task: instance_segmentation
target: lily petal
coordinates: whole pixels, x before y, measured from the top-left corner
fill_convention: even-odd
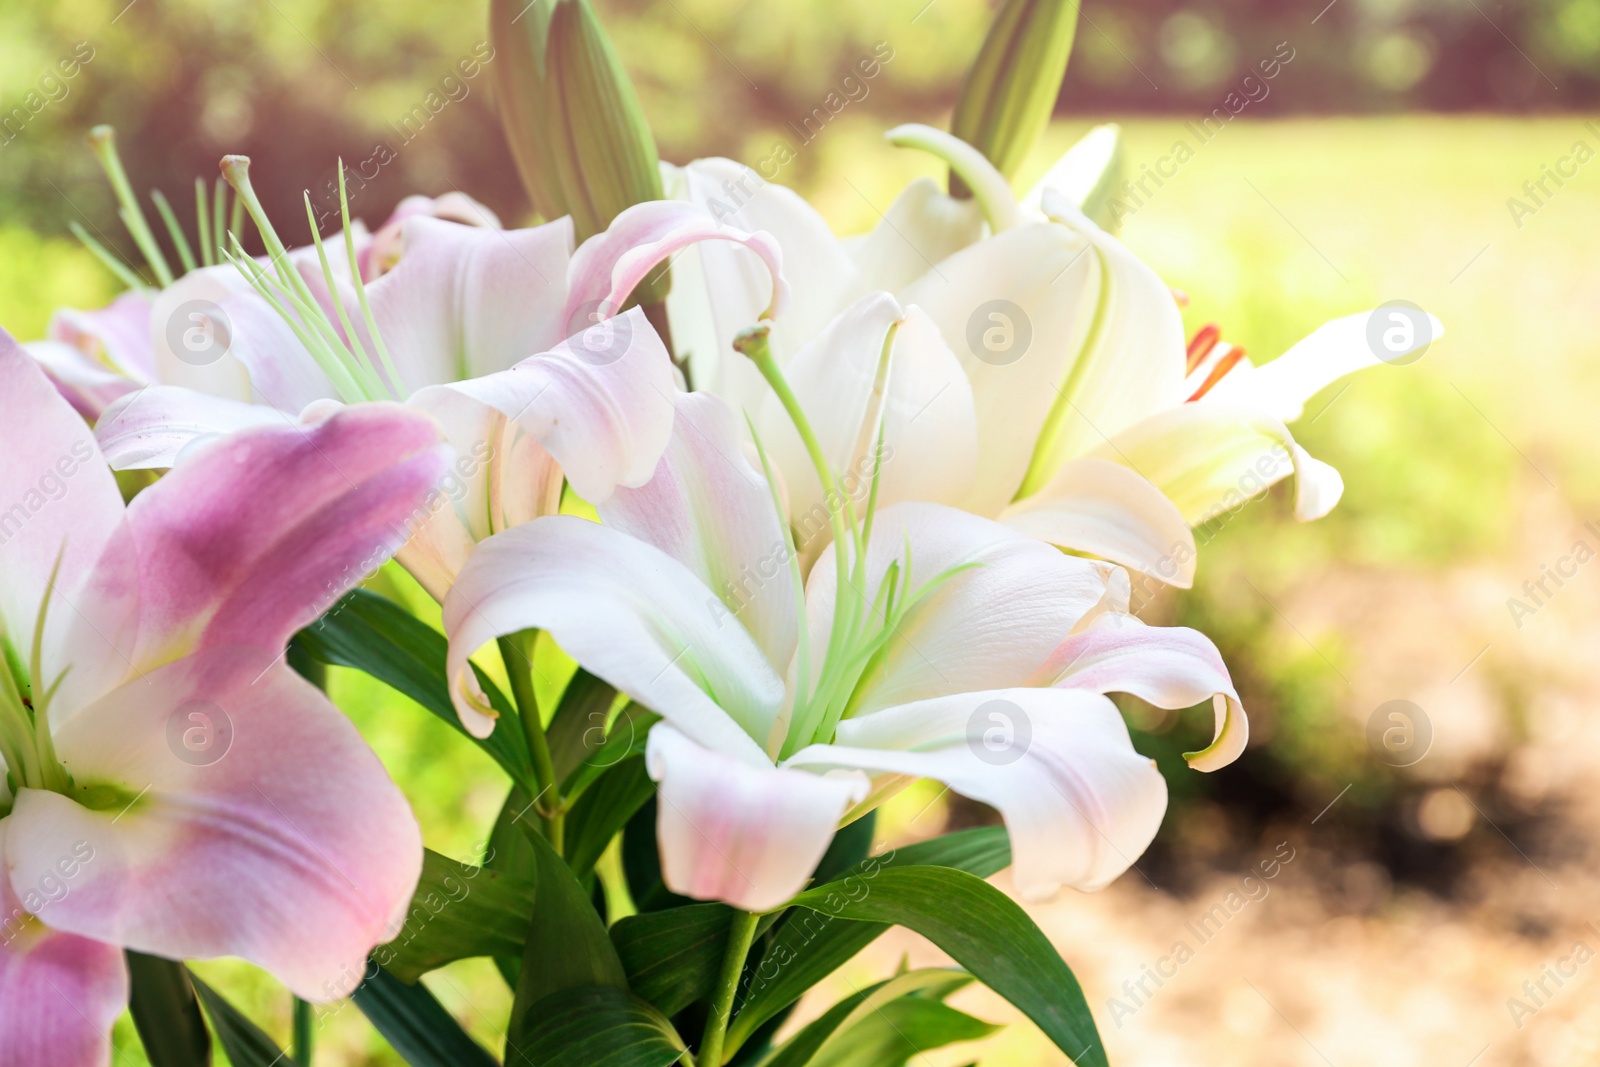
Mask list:
[[[875,466],[879,468],[879,505],[914,499],[957,505],[970,490],[976,469],[977,429],[970,386],[960,365],[929,316],[918,308],[903,308],[887,293],[874,293],[857,302],[791,360],[784,373],[810,421],[823,452],[859,513],[865,508]],[[829,533],[828,508],[817,472],[790,418],[775,396],[769,396],[762,411],[762,436],[776,467],[783,473],[792,520],[801,534],[801,550],[814,559]],[[894,332],[886,379],[882,376],[884,347],[892,328]],[[875,465],[876,432],[881,417],[884,453]]]
[[[173,468],[184,451],[199,441],[257,427],[293,425],[292,417],[276,408],[212,396],[178,386],[148,386],[109,405],[95,427],[95,435],[108,463],[116,470]]]
[[[697,743],[757,763],[766,759],[761,743],[770,731],[784,696],[784,686],[760,647],[717,596],[685,566],[658,548],[576,516],[551,516],[508,530],[478,545],[444,603],[444,625],[450,640],[447,665],[455,705],[465,727],[477,736],[488,736],[494,723],[469,697],[469,657],[494,638],[532,628],[546,629],[565,651],[594,674],[659,713]]]
[[[42,1063],[65,1067],[108,1067],[112,1060],[111,1027],[128,1003],[129,981],[122,950],[113,945],[48,928],[29,913],[0,866],[0,1067],[36,1067]],[[25,883],[24,895],[43,901],[71,884],[54,871],[43,887]],[[76,870],[78,858],[70,845],[59,859],[66,869]],[[0,858],[6,855],[6,822],[0,821]]]
[[[79,599],[95,605],[76,632],[86,648],[100,635],[116,635],[119,667],[141,672],[203,646],[238,644],[279,652],[291,634],[312,621],[403,544],[422,511],[425,493],[442,478],[448,459],[433,421],[393,403],[342,408],[318,425],[249,429],[205,448],[135,498]]]
[[[409,405],[430,414],[443,428],[455,456],[448,477],[427,497],[425,519],[395,558],[441,603],[477,542],[539,516],[558,513],[564,480],[562,468],[545,448],[502,413],[455,388],[439,387],[421,391]]]
[[[189,272],[155,296],[150,311],[148,328],[151,339],[155,371],[151,380],[241,402],[251,401],[253,394],[248,369],[236,354],[234,336],[248,336],[254,329],[270,330],[274,342],[285,332],[272,318],[271,308],[255,294],[246,278],[232,265],[220,265]],[[310,354],[295,341],[291,349],[273,353],[277,359],[312,365]],[[242,332],[231,325],[235,314],[241,318]],[[265,314],[254,313],[256,303]],[[234,303],[232,311],[223,308]]]
[[[1048,481],[1067,459],[1087,453],[1124,428],[1183,402],[1186,341],[1178,306],[1165,282],[1115,238],[1100,229],[1059,193],[1047,189],[1042,200],[1050,217],[1091,244],[1100,276],[1095,327],[1069,371],[1044,426],[1022,492],[1024,496]]]
[[[945,695],[1027,684],[1057,645],[1105,597],[1111,566],[1071,556],[993,521],[940,505],[904,502],[878,512],[866,560],[867,587],[861,592],[872,604],[892,562],[899,560],[903,575],[908,544],[913,590],[952,568],[967,565],[913,608],[894,631],[881,665],[859,683],[856,715],[866,716],[887,707]],[[831,544],[812,569],[807,592],[812,648],[826,648],[835,608],[835,570]]]
[[[786,540],[771,489],[743,455],[741,427],[724,401],[712,394],[678,393],[672,438],[652,478],[638,489],[622,488],[597,509],[606,525],[652,545],[681,563],[714,593],[759,644],[776,674],[786,672],[797,643],[797,615]]]
[[[82,584],[123,516],[122,497],[87,425],[28,354],[5,332],[0,330],[0,393],[5,409],[0,422],[0,510],[0,632],[13,653],[26,658],[52,571],[58,569],[55,586],[58,598]],[[46,618],[46,658],[57,671],[63,666],[58,656],[71,610],[57,601]]]
[[[557,459],[576,492],[591,503],[603,503],[618,485],[639,486],[650,478],[672,431],[674,382],[667,349],[638,308],[594,326],[506,370],[480,378],[438,386],[418,393],[411,402],[427,411],[458,403],[453,397],[440,397],[439,391],[448,390],[503,414]]]
[[[1242,362],[1208,392],[1202,401],[1255,407],[1288,424],[1302,416],[1305,404],[1311,397],[1344,376],[1381,363],[1393,363],[1444,335],[1444,325],[1434,316],[1428,314],[1429,331],[1411,331],[1410,343],[1396,350],[1386,350],[1381,358],[1375,351],[1370,331],[1374,319],[1382,309],[1348,316],[1327,322],[1276,359],[1259,367]]]
[[[896,291],[909,285],[941,261],[980,240],[986,229],[981,205],[973,198],[958,199],[948,196],[932,178],[920,177],[907,185],[891,205],[880,223],[848,247],[859,271],[861,286],[868,290]]]
[[[1102,458],[1087,457],[1068,461],[1051,480],[1037,492],[1008,507],[999,520],[1007,526],[1070,550],[1093,554],[1180,588],[1191,588],[1198,556],[1191,527],[1179,510],[1162,492],[1132,469]]]
[[[1295,514],[1302,522],[1320,518],[1335,506],[1344,488],[1339,472],[1306,454],[1281,422],[1258,410],[1217,403],[1189,403],[1159,413],[1122,431],[1095,451],[1097,456],[1127,465],[1157,486],[1178,507],[1190,524],[1198,524],[1242,505],[1291,473],[1297,476]]]
[[[903,305],[915,304],[927,311],[965,370],[971,384],[978,429],[978,474],[964,507],[981,515],[997,516],[1022,484],[1041,429],[1059,396],[1058,389],[1090,329],[1099,293],[1099,265],[1090,245],[1067,228],[1050,222],[1012,228],[954,254],[897,295]]]
[[[145,292],[129,291],[121,294],[105,307],[94,311],[62,309],[53,314],[47,332],[48,339],[72,345],[91,360],[136,383],[152,381],[156,371],[151,338],[152,296]]]
[[[405,253],[396,266],[368,287],[373,315],[402,380],[396,395],[404,396],[420,388],[503,371],[535,353],[547,350],[572,332],[562,311],[573,238],[571,219],[565,218],[534,228],[504,231],[417,215],[404,222]]]
[[[1209,772],[1225,766],[1242,754],[1248,739],[1248,723],[1241,701],[1220,655],[1212,642],[1200,632],[1184,627],[1149,627],[1131,615],[1110,615],[1085,631],[1066,638],[1039,674],[1055,687],[1104,693],[1126,692],[1162,709],[1183,709],[1211,699],[1216,720],[1214,741],[1204,750],[1184,754],[1193,768]]]
[[[634,289],[654,272],[655,268],[681,250],[706,241],[729,241],[757,253],[771,278],[761,317],[776,317],[783,311],[790,292],[782,271],[782,254],[775,239],[764,233],[751,233],[725,224],[705,208],[677,201],[651,201],[631,206],[616,217],[607,230],[588,239],[574,254],[569,279],[569,292],[564,321],[573,329],[618,313]]]
[[[52,381],[83,418],[91,422],[99,417],[102,411],[117,398],[140,387],[141,383],[125,376],[86,354],[81,349],[63,342],[46,340],[25,343],[24,347],[41,366]]]
[[[819,770],[847,768],[943,781],[958,793],[999,809],[1012,841],[1015,886],[1025,901],[1048,899],[1064,885],[1088,891],[1103,888],[1132,865],[1152,840],[1164,814],[1167,796],[1165,781],[1153,762],[1134,751],[1126,726],[1114,705],[1104,696],[1058,689],[1012,688],[952,695],[900,706],[841,723],[836,744],[811,746],[795,754],[785,765]]]
[[[719,900],[757,913],[776,908],[801,891],[829,844],[843,814],[867,795],[868,783],[860,773],[826,775],[754,764],[698,745],[666,723],[658,723],[649,734],[646,758],[650,776],[659,783],[658,834],[665,885],[674,892],[702,900]]]
[[[41,918],[57,929],[175,959],[237,955],[268,969],[303,999],[325,1002],[348,994],[360,980],[369,950],[397,933],[422,867],[421,833],[404,797],[346,717],[290,668],[253,649],[214,648],[155,670],[119,688],[62,724],[55,740],[61,759],[94,808],[52,791],[21,790],[7,824],[7,855],[13,886],[38,884],[58,871],[63,851],[82,841],[89,853],[63,895],[43,908]]]

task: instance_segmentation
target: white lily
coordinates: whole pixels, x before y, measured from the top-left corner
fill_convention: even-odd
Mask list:
[[[1305,453],[1286,427],[1311,396],[1345,374],[1380,361],[1365,338],[1366,314],[1334,320],[1261,369],[1218,345],[1192,374],[1176,300],[1154,272],[1077,209],[1108,157],[1106,129],[1091,134],[1019,205],[1003,178],[970,146],[928,127],[908,126],[889,132],[894,143],[924,148],[946,159],[976,194],[969,200],[951,200],[928,178],[909,185],[870,234],[841,242],[801,197],[726,159],[701,160],[668,172],[671,194],[704,208],[726,228],[771,234],[782,251],[790,309],[773,324],[772,345],[836,470],[860,473],[871,460],[869,427],[885,420],[884,502],[923,498],[962,507],[1068,549],[1099,556],[1182,588],[1192,584],[1196,551],[1190,528],[1296,474],[1295,514],[1306,521],[1332,509],[1344,488],[1336,471]],[[730,245],[694,249],[675,261],[670,307],[674,346],[691,364],[695,386],[722,394],[770,433],[774,459],[791,491],[791,519],[803,529],[818,526],[818,483],[771,390],[731,348],[735,332],[756,319],[772,287],[764,266]],[[893,345],[896,371],[887,382],[878,377],[880,349]],[[1443,332],[1431,317],[1431,335],[1414,338],[1420,346]]]
[[[1136,753],[1108,691],[1129,690],[1166,707],[1185,707],[1209,698],[1237,710],[1237,695],[1213,646],[1195,631],[1145,628],[1127,615],[1127,574],[1110,564],[1068,556],[1000,524],[938,504],[907,502],[879,509],[869,497],[859,526],[840,507],[831,514],[835,536],[804,583],[775,489],[743,455],[743,429],[724,400],[703,394],[680,394],[671,442],[648,484],[619,490],[599,507],[600,523],[572,516],[545,517],[488,539],[467,564],[444,606],[453,697],[466,727],[480,735],[493,727],[471,682],[470,656],[500,635],[541,628],[588,670],[662,716],[647,738],[647,768],[659,784],[659,839],[666,883],[676,892],[760,911],[778,906],[801,888],[840,823],[864,813],[916,777],[930,777],[999,809],[1012,835],[1018,889],[1032,899],[1065,885],[1094,890],[1119,875],[1149,843],[1165,810],[1165,784],[1151,762]],[[1242,724],[1238,710],[1218,719]]]

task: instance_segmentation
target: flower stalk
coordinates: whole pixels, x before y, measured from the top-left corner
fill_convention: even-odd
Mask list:
[[[724,1061],[723,1048],[739,981],[757,929],[758,916],[750,911],[735,910],[731,919],[726,953],[711,1004],[703,1037],[696,1060],[699,1067],[721,1067]]]

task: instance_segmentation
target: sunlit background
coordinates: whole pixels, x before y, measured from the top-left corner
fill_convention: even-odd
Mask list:
[[[1221,645],[1251,715],[1253,744],[1240,762],[1209,777],[1185,770],[1177,754],[1210,732],[1207,709],[1171,715],[1126,702],[1138,745],[1167,771],[1173,801],[1157,845],[1110,890],[1032,909],[1084,982],[1114,1063],[1143,1065],[1576,1064],[1600,1057],[1600,965],[1525,992],[1581,942],[1600,952],[1600,897],[1588,846],[1599,826],[1600,454],[1594,443],[1600,379],[1600,0],[1252,0],[1185,7],[1180,0],[1087,0],[1057,121],[1020,184],[1033,179],[1094,121],[1122,122],[1130,176],[1187,142],[1195,154],[1125,218],[1124,240],[1189,297],[1188,328],[1215,321],[1258,360],[1272,357],[1325,320],[1402,298],[1437,314],[1449,332],[1412,366],[1376,368],[1313,400],[1295,435],[1345,476],[1347,494],[1329,519],[1298,526],[1283,491],[1205,529],[1197,588],[1153,600],[1145,617],[1200,627]],[[24,340],[40,336],[54,307],[99,307],[120,285],[66,231],[71,221],[132,256],[83,135],[97,122],[115,124],[134,186],[181,199],[226,151],[252,155],[256,184],[288,240],[306,238],[301,190],[323,196],[337,163],[386,158],[352,209],[375,225],[404,194],[467,191],[516,223],[529,211],[498,129],[488,72],[463,78],[459,61],[485,58],[486,3],[304,0],[12,0],[0,9],[0,324]],[[777,178],[808,195],[842,233],[871,227],[905,181],[935,165],[882,143],[882,130],[903,120],[943,123],[990,14],[980,0],[603,0],[598,6],[638,86],[665,159],[724,154],[755,165],[784,143],[794,153]],[[500,771],[449,730],[375,683],[339,674],[333,687],[415,802],[432,848],[470,860],[506,793]],[[927,1064],[1060,1064],[1064,1059],[1001,1001],[974,990],[964,1006],[1009,1027],[989,1043],[925,1057]],[[428,978],[437,995],[493,1049],[509,996],[490,966],[467,963]],[[879,835],[895,842],[993,818],[986,810],[919,788],[882,814]],[[397,1063],[352,1006],[327,1015],[317,1063]],[[241,964],[201,965],[276,1036],[287,1037],[288,996]],[[1420,707],[1432,737],[1421,760],[1402,769],[1369,739],[1393,699]],[[899,930],[833,979],[833,994],[939,955]],[[1196,951],[1170,978],[1139,980],[1182,939]],[[1202,946],[1188,925],[1220,903],[1229,918]],[[118,1065],[145,1063],[127,1022],[117,1029]],[[860,58],[889,55],[875,79],[845,81]],[[1228,124],[1202,142],[1198,122],[1226,106]],[[831,92],[846,105],[802,129]],[[1276,56],[1272,80],[1243,80]]]

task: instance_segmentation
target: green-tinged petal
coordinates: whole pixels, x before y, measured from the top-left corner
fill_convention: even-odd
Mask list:
[[[1181,405],[1137,423],[1107,441],[1093,454],[1124,464],[1154,483],[1194,525],[1239,507],[1291,473],[1297,476],[1295,514],[1302,522],[1322,517],[1336,505],[1344,487],[1338,471],[1305,453],[1281,422],[1255,409],[1222,404],[1198,403]]]

